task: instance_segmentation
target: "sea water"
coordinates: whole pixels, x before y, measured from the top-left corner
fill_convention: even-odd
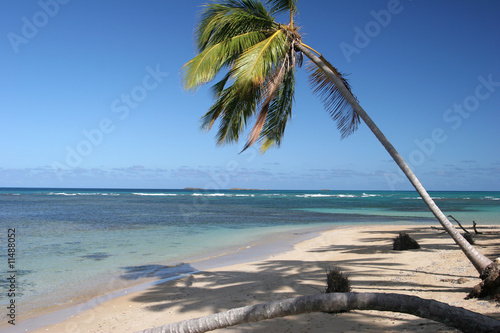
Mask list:
[[[42,308],[73,303],[147,279],[158,279],[191,271],[193,267],[179,264],[219,256],[248,247],[280,232],[364,224],[438,224],[416,192],[336,191],[271,191],[244,190],[237,191],[173,190],[47,189],[28,189],[2,188],[0,192],[0,224],[1,235],[0,272],[16,271],[15,300],[19,316]],[[500,192],[430,192],[431,196],[446,215],[451,215],[468,227],[474,219],[479,225],[500,224]],[[4,308],[12,299],[7,293],[10,283],[6,272],[1,280],[0,306]],[[15,229],[15,261],[15,265],[9,269],[8,229]]]

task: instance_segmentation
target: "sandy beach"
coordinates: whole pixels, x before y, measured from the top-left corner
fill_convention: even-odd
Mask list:
[[[132,332],[186,319],[198,317],[233,308],[304,295],[310,295],[324,292],[326,285],[325,270],[337,266],[350,275],[353,292],[402,293],[440,301],[500,319],[500,308],[488,300],[464,300],[468,292],[479,281],[477,272],[447,234],[426,226],[404,226],[370,225],[329,230],[314,238],[298,244],[292,250],[274,255],[264,260],[209,269],[174,280],[151,286],[147,289],[115,298],[61,322],[39,329],[34,332]],[[228,332],[452,332],[456,331],[441,324],[405,314],[373,311],[353,311],[348,313],[336,314],[314,313],[236,326],[224,330]],[[476,237],[476,248],[492,259],[500,256],[500,240],[497,225],[488,229],[483,226],[484,234]],[[422,249],[407,251],[392,251],[392,239],[404,230],[421,244]]]

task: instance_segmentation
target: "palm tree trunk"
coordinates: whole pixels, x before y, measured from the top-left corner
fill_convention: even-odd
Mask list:
[[[423,299],[415,296],[396,294],[372,293],[328,293],[316,295],[297,297],[273,302],[237,308],[203,317],[183,321],[141,331],[135,333],[200,333],[250,322],[255,322],[275,318],[314,312],[344,312],[352,310],[374,310],[406,313],[443,323],[448,326],[457,328],[464,332],[500,332],[500,321],[468,310],[432,300]]]
[[[310,50],[297,42],[296,49],[300,51],[325,72],[352,107],[355,112],[360,116],[394,160],[415,188],[436,218],[465,254],[481,275],[487,267],[493,263],[492,261],[477,251],[454,227],[442,212],[432,199],[413,172],[401,156],[360,105],[355,98],[330,68],[328,62],[321,56],[319,57]]]

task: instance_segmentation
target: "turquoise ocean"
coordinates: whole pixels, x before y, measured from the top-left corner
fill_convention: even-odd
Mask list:
[[[19,317],[37,310],[55,305],[63,306],[150,279],[160,279],[191,272],[196,265],[185,264],[215,257],[224,258],[224,254],[236,252],[277,237],[280,233],[307,234],[330,228],[368,224],[408,224],[439,225],[415,191],[336,191],[180,190],[100,189],[52,189],[0,188],[0,225],[2,229],[0,271],[5,272],[1,280],[0,306],[4,308],[10,301],[7,291],[9,287],[8,272],[15,271],[17,313]],[[474,219],[479,225],[500,224],[500,192],[429,192],[446,215],[450,214],[469,227]],[[9,229],[15,229],[15,239],[10,240],[15,246],[15,265],[9,268]]]

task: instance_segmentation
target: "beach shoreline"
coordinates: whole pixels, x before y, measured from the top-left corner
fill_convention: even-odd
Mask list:
[[[126,289],[115,295],[100,296],[103,302],[90,303],[88,308],[82,307],[79,313],[66,313],[67,320],[59,316],[56,323],[47,323],[48,326],[34,328],[27,330],[36,332],[130,332],[221,311],[236,307],[309,294],[314,294],[324,291],[325,282],[324,273],[327,268],[337,266],[350,274],[354,292],[397,292],[434,299],[499,318],[496,305],[484,300],[464,300],[467,290],[479,282],[475,270],[448,235],[431,229],[429,225],[365,225],[330,229],[319,233],[304,233],[303,238],[292,247],[284,248],[281,242],[281,251],[263,249],[249,261],[241,262],[242,257],[218,257],[219,262],[215,265],[191,263],[193,270],[170,279],[151,281],[137,289]],[[320,332],[330,322],[316,313],[295,318],[287,318],[237,326],[228,331],[241,332],[268,330],[279,332],[283,327],[292,327],[292,332],[300,332],[306,322],[313,320],[317,328],[311,330]],[[378,318],[377,325],[393,327],[400,322],[411,327],[433,330],[447,329],[440,324],[402,314],[371,313],[366,318]],[[422,246],[422,250],[404,251],[392,251],[392,240],[401,231],[412,233]],[[365,317],[367,311],[335,316],[336,326],[343,327],[344,331],[371,324]],[[496,237],[478,237],[478,249],[490,257],[500,255],[495,249],[499,244]],[[16,327],[18,333],[22,325]],[[0,332],[10,332],[5,328]]]
[[[145,265],[138,270],[114,276],[107,282],[102,284],[96,289],[80,295],[69,302],[54,304],[18,315],[15,326],[4,323],[0,326],[0,332],[4,333],[24,331],[30,332],[46,326],[58,323],[85,311],[90,310],[101,304],[125,295],[142,291],[157,284],[173,280],[202,271],[220,267],[246,263],[265,259],[272,255],[292,250],[294,245],[311,238],[317,237],[321,232],[335,228],[340,228],[344,226],[326,226],[315,226],[292,228],[278,231],[274,230],[268,235],[258,240],[254,240],[235,246],[227,246],[216,248],[209,254],[202,255],[198,254],[187,257],[185,261],[172,263],[161,263],[157,265]]]

